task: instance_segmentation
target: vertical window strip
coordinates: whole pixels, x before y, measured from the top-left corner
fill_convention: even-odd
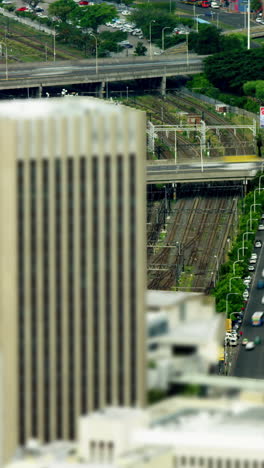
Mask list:
[[[55,237],[55,266],[56,288],[56,369],[57,383],[56,381],[57,389],[56,414],[57,424],[57,438],[59,439],[63,437],[62,427],[63,423],[62,418],[62,404],[61,400],[62,390],[62,289],[61,266],[61,246],[62,242],[61,237],[61,178],[61,161],[58,157],[55,162],[55,208],[55,218],[56,222]]]
[[[131,374],[131,403],[136,405],[137,399],[137,299],[136,276],[136,232],[137,228],[136,223],[136,160],[135,155],[130,155],[129,160],[129,178],[130,210],[130,262],[130,331],[131,329],[130,338],[131,360],[130,364]]]
[[[37,365],[38,361],[37,342],[37,269],[37,243],[36,239],[37,229],[37,215],[36,211],[37,207],[36,199],[37,195],[36,184],[36,161],[31,159],[30,164],[30,218],[31,240],[31,257],[30,255],[31,266],[30,270],[31,278],[30,282],[31,286],[31,322],[30,320],[31,328],[31,354],[32,358],[31,363],[32,368],[31,371],[32,380],[31,384],[32,402],[32,436],[37,438]]]
[[[94,383],[93,387],[94,395],[94,406],[96,410],[99,405],[99,351],[99,293],[98,285],[99,277],[98,271],[99,267],[99,247],[98,240],[100,229],[100,222],[98,214],[99,205],[98,201],[99,193],[99,189],[98,185],[99,181],[98,166],[98,158],[93,156],[92,163],[92,170],[93,192],[92,214],[93,224],[93,238],[92,242],[93,248],[92,256],[93,272],[93,318],[94,328],[93,332],[94,340],[94,347],[93,351],[94,361],[93,365],[94,377]]]
[[[111,394],[112,386],[111,384],[112,380],[112,301],[111,292],[112,288],[111,259],[112,252],[111,245],[111,207],[112,203],[111,194],[111,163],[110,156],[105,156],[105,172],[104,176],[105,184],[105,217],[105,253],[106,257],[105,272],[105,313],[106,335],[106,345],[105,349],[106,355],[106,400],[107,404],[111,404],[112,400],[112,392]]]
[[[23,207],[24,201],[24,166],[23,161],[19,161],[17,167],[17,208],[18,230],[18,305],[18,377],[19,399],[18,403],[19,413],[19,443],[23,445],[25,441],[24,436],[24,424],[25,398],[24,361],[24,348],[25,344],[24,341],[25,337],[24,332],[24,247],[24,211]]]
[[[124,329],[124,309],[123,286],[123,248],[124,250],[123,241],[124,230],[123,209],[123,198],[124,194],[123,179],[123,158],[120,154],[117,158],[117,200],[118,208],[117,206],[118,228],[117,230],[118,234],[118,239],[117,243],[118,249],[118,257],[117,261],[118,275],[117,281],[118,293],[117,295],[118,299],[118,340],[119,344],[118,349],[118,359],[119,363],[118,368],[118,386],[119,404],[123,405],[124,399],[124,347],[123,343]]]
[[[86,315],[87,309],[86,297],[87,283],[87,270],[86,261],[87,257],[86,242],[86,221],[87,217],[86,194],[86,160],[83,156],[80,161],[80,172],[79,176],[80,184],[80,257],[80,304],[81,310],[80,333],[80,344],[81,366],[81,380],[80,384],[81,392],[81,410],[83,414],[87,412],[87,391],[88,387],[87,364],[87,338],[87,319]]]
[[[43,160],[42,174],[43,194],[43,354],[45,362],[44,363],[44,406],[43,410],[44,418],[44,439],[47,443],[49,440],[49,416],[50,412],[49,403],[49,391],[50,385],[49,372],[50,368],[49,337],[49,254],[49,239],[48,235],[49,231],[49,173],[48,160]]]
[[[74,307],[74,185],[74,168],[73,159],[69,158],[67,162],[67,167],[68,171],[67,176],[67,188],[68,192],[67,194],[68,198],[67,202],[68,214],[68,296],[69,312],[68,321],[69,327],[68,331],[69,355],[69,370],[68,374],[69,378],[68,382],[69,394],[69,430],[70,438],[74,438],[74,413],[75,389],[74,374],[75,376],[74,367],[74,312],[75,314]]]

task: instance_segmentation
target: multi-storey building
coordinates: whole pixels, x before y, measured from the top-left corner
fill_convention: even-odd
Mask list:
[[[2,374],[4,384],[5,460],[18,443],[22,444],[31,437],[44,441],[75,438],[78,415],[110,405],[144,406],[145,394],[144,294],[146,281],[145,268],[145,116],[143,112],[91,98],[31,100],[4,102],[0,103],[0,215],[1,223],[0,256],[1,344],[4,362]]]

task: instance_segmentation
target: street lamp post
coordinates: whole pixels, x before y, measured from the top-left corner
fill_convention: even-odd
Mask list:
[[[242,245],[243,251],[243,257],[244,255],[244,250],[245,246],[244,248],[244,243],[245,241],[244,236],[247,235],[247,239],[248,241],[248,236],[249,234],[253,234],[254,236],[254,232],[248,231],[246,232],[244,232],[243,235]]]
[[[151,38],[152,34],[152,23],[153,23],[157,22],[155,20],[151,20],[149,24],[149,34],[150,46],[149,50],[150,54],[150,58],[152,58],[152,41],[151,43],[152,37]]]
[[[240,247],[238,250],[238,260],[241,261],[243,260],[240,260],[239,255],[239,251],[242,250],[243,252],[243,257],[244,255],[244,249],[248,249],[248,247]]]
[[[247,48],[249,51],[250,47],[250,8],[251,8],[250,4],[250,0],[248,0],[248,20],[247,41]]]
[[[235,260],[237,261],[233,262],[233,273],[235,276],[235,264],[241,261],[242,260]]]
[[[56,31],[54,28],[53,35],[53,49],[54,63],[56,60]]]
[[[186,55],[187,53],[186,57],[186,61],[188,67],[189,65],[189,54],[188,41],[188,37],[189,33],[190,32],[186,31],[186,48],[187,46]]]
[[[261,204],[255,204],[255,203],[251,205],[250,208],[250,231],[252,231],[252,212],[251,208],[257,206],[261,206]]]
[[[259,193],[261,189],[260,186],[261,180],[264,176],[264,175],[261,175],[259,178]]]
[[[231,291],[231,281],[234,279],[241,279],[241,277],[234,276],[230,278],[229,281],[229,291]]]
[[[166,27],[162,28],[162,49],[164,52],[164,30],[167,29],[171,29],[171,27]]]
[[[204,170],[203,165],[203,157],[202,142],[202,138],[197,135],[196,134],[196,138],[198,138],[200,142],[200,150],[201,166],[201,172],[205,171]]]
[[[264,188],[258,188],[254,190],[254,206],[256,203],[256,191],[258,191],[260,195],[260,191],[263,190],[264,190]]]
[[[89,35],[93,37],[95,41],[95,62],[96,72],[96,76],[98,73],[98,44],[96,36],[92,33],[89,33]]]
[[[239,293],[235,293],[229,292],[226,296],[226,318],[228,318],[228,297],[231,295],[240,295]]]

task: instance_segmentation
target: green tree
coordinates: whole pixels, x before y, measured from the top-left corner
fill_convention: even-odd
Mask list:
[[[147,49],[144,45],[143,42],[141,42],[139,41],[136,46],[134,51],[134,55],[139,56],[145,56],[147,51]]]
[[[247,81],[262,80],[264,72],[264,48],[260,49],[245,50],[242,55],[240,50],[230,51],[228,54],[225,52],[213,55],[204,59],[205,66],[204,68],[206,77],[218,88],[227,92],[243,93],[243,86]]]
[[[172,29],[176,26],[177,22],[175,16],[171,14],[166,11],[153,7],[147,3],[143,5],[139,5],[130,15],[131,20],[135,23],[137,27],[141,29],[145,37],[149,38],[150,28],[150,21],[151,23],[151,32],[152,40],[159,39],[161,38],[162,28],[166,26]]]
[[[114,6],[104,3],[101,4],[96,4],[92,6],[82,7],[78,7],[70,12],[69,19],[73,21],[75,24],[79,24],[82,28],[91,29],[96,33],[98,28],[101,25],[111,21],[118,16],[116,8]]]
[[[199,54],[204,55],[209,54],[213,54],[221,50],[221,44],[220,46],[221,41],[220,37],[221,31],[214,26],[205,24],[201,24],[199,28],[199,33],[191,32],[189,36],[189,49],[194,51]]]
[[[72,0],[56,0],[56,1],[50,4],[48,8],[48,11],[49,15],[58,17],[62,22],[66,22],[67,19],[70,13],[71,13],[75,10],[80,9],[79,5],[78,5]]]
[[[222,51],[239,50],[246,49],[247,45],[247,39],[246,35],[242,34],[229,34],[227,35],[221,35],[220,38],[220,50]]]

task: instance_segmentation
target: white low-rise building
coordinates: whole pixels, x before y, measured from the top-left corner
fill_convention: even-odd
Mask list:
[[[264,468],[264,406],[242,401],[233,402],[227,399],[214,400],[191,398],[172,398],[143,410],[128,408],[109,408],[80,418],[79,429],[79,439],[76,444],[64,443],[53,443],[49,445],[26,449],[17,454],[16,459],[5,468],[62,468],[66,467],[109,468],[231,468]]]
[[[187,373],[194,373],[207,374],[218,363],[219,347],[224,337],[224,317],[220,314],[216,314],[214,298],[198,293],[188,293],[164,291],[147,291],[147,334],[148,389],[157,388],[166,390],[174,377]]]

